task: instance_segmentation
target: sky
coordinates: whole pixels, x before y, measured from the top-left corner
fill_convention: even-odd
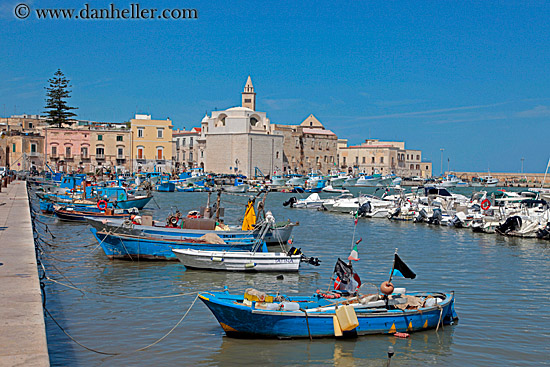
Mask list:
[[[59,19],[38,19],[35,10],[49,7],[83,9],[87,1],[0,0],[0,116],[43,113],[47,82],[59,67],[70,81],[72,94],[68,104],[77,107],[78,119],[117,122],[128,121],[136,113],[147,113],[158,119],[171,118],[176,129],[198,127],[205,113],[240,105],[242,90],[249,74],[252,78],[257,96],[257,110],[266,112],[272,123],[297,125],[312,113],[327,127],[354,146],[368,139],[406,141],[406,148],[422,150],[423,158],[433,163],[433,174],[438,175],[441,170],[493,172],[522,172],[545,172],[550,154],[550,1],[416,1],[406,2],[370,1],[162,1],[158,0],[110,1],[87,0],[90,8],[108,8],[111,2],[119,10],[139,2],[140,8],[192,8],[198,11],[198,19],[141,19],[137,20]],[[27,19],[16,19],[14,8],[19,3],[26,3],[31,11]]]

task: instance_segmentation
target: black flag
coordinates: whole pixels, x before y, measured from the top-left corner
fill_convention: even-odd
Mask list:
[[[400,258],[396,252],[394,259],[394,275],[396,269],[402,276],[406,278],[415,279],[416,275]]]

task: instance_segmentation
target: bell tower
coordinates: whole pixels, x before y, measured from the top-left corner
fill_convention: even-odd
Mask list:
[[[252,84],[251,78],[249,75],[246,84],[242,93],[242,107],[246,107],[255,110],[255,105],[256,93],[254,92],[254,88]]]

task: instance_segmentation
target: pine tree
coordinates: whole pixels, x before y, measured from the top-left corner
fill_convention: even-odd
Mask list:
[[[69,83],[70,81],[66,78],[59,68],[52,79],[48,79],[49,87],[46,87],[47,93],[46,106],[47,122],[51,125],[57,125],[61,128],[63,124],[72,124],[76,121],[70,118],[76,116],[76,114],[70,111],[78,108],[74,107],[68,107],[65,100],[70,97],[70,93],[71,91],[66,88],[72,87]]]

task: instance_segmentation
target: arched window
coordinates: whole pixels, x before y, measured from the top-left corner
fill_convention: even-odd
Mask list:
[[[255,125],[256,127],[259,121],[256,117],[250,117],[250,125],[255,127]]]
[[[410,168],[411,170],[414,169],[414,165],[412,164],[410,164]]]
[[[221,127],[226,126],[226,119],[227,115],[223,114],[220,114],[217,118],[215,126],[217,127]]]

